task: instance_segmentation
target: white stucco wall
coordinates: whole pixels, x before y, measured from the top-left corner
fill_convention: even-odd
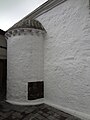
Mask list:
[[[89,11],[90,13],[89,6],[89,0],[67,0],[67,1],[60,5],[45,13],[37,18],[43,25],[45,28],[47,32],[47,38],[44,42],[44,72],[45,92],[45,99],[52,102],[52,103],[81,112],[85,113],[90,114],[90,16]]]
[[[7,54],[7,50],[2,48],[0,48],[0,59],[6,59]],[[4,35],[0,35],[0,46],[7,47],[6,41]]]
[[[43,36],[41,31],[39,30],[38,29],[39,32],[37,36],[36,31],[38,30],[33,29],[32,28],[33,33],[32,31],[31,33],[26,30],[25,35],[21,33],[21,35],[17,35],[9,37],[7,41],[7,75],[7,99],[10,103],[10,100],[12,103],[19,102],[24,104],[25,103],[31,102],[33,101],[28,100],[28,82],[41,81],[43,81],[43,77],[44,61],[44,55],[43,50],[44,52],[43,43]],[[40,100],[36,100],[36,102],[42,101]],[[34,101],[32,102],[34,103]]]

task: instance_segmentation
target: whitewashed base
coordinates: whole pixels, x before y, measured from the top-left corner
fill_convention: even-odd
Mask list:
[[[6,102],[16,105],[36,105],[44,103],[44,98],[36,100],[31,100],[27,102],[20,102],[8,100],[6,100]]]

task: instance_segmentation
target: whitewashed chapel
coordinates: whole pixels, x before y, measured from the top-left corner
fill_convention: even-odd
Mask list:
[[[65,111],[83,118],[90,120],[90,19],[89,0],[48,0],[48,1],[35,10],[13,26],[6,32],[5,36],[7,40],[7,96],[6,98],[8,102],[15,104],[28,105],[32,105],[36,104],[45,103],[58,108]]]

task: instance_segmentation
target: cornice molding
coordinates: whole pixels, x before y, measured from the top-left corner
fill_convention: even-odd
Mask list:
[[[60,4],[61,4],[66,1],[68,0],[49,0],[43,4],[32,12],[25,17],[21,20],[15,24],[9,29],[11,29],[16,26],[22,23],[23,21],[28,20],[35,19],[41,15],[47,12]]]
[[[16,28],[18,29],[13,29],[8,31],[7,33],[6,31],[5,38],[7,39],[11,37],[23,35],[28,35],[29,34],[35,36],[33,35],[41,36],[41,34],[44,38],[46,32],[42,30],[38,29],[30,28]]]

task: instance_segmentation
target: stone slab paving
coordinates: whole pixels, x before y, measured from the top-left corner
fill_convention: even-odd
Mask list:
[[[38,105],[32,106],[23,106],[13,105],[3,101],[1,101],[0,104],[0,120],[82,120],[69,114],[54,108],[45,104]]]

